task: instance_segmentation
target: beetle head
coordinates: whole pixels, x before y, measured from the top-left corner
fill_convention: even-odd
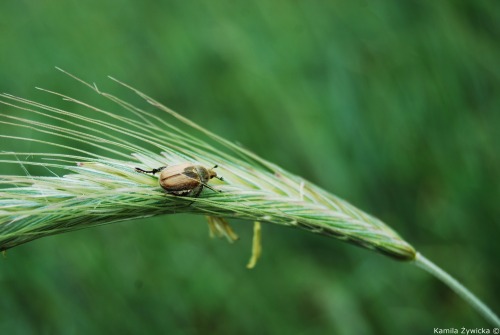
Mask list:
[[[217,165],[216,164],[213,168],[208,170],[209,175],[209,179],[211,179],[215,177],[216,178],[222,181],[223,181],[223,178],[222,177],[218,177],[216,172],[213,170],[219,166]]]
[[[209,175],[209,179],[211,179],[215,177],[217,177],[217,173],[213,170],[210,170],[208,171]]]

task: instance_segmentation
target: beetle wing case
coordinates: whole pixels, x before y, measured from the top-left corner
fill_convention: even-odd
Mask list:
[[[161,172],[159,182],[162,188],[168,193],[180,196],[198,195],[202,191],[203,186],[208,180],[208,173],[207,169],[201,166],[186,163],[169,167]]]

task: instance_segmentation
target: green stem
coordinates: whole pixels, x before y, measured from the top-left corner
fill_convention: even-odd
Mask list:
[[[485,318],[495,326],[500,328],[500,319],[495,313],[470,291],[454,278],[429,260],[417,252],[414,262],[418,266],[425,270],[439,279],[453,290],[465,300]]]

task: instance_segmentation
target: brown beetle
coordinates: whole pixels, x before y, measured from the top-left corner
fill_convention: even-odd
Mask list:
[[[190,163],[185,163],[177,165],[161,167],[148,171],[139,168],[135,168],[136,172],[156,174],[160,171],[159,181],[160,185],[167,193],[179,196],[187,196],[198,197],[203,189],[204,186],[216,192],[220,192],[207,184],[210,179],[215,178],[222,180],[222,177],[218,177],[216,173],[213,169],[217,168],[217,164],[212,169],[208,169],[200,165],[194,165]]]

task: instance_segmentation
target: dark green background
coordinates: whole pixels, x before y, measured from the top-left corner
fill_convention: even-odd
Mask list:
[[[52,104],[60,103],[33,89],[40,86],[94,100],[91,93],[53,69],[56,65],[113,92],[106,75],[114,76],[138,88],[213,131],[318,184],[387,222],[425,255],[457,277],[496,311],[500,313],[499,229],[500,131],[500,10],[499,1],[265,1],[23,1],[3,0],[0,4],[0,90]],[[9,251],[6,259],[0,260],[0,334],[13,334],[375,334],[431,334],[434,328],[489,327],[483,319],[444,285],[417,268],[335,240],[273,225],[264,225],[264,254],[255,271],[244,268],[250,252],[251,224],[241,221],[233,225],[242,238],[236,245],[209,239],[203,218],[179,215],[118,224],[37,240]],[[20,150],[13,145],[2,150]]]

